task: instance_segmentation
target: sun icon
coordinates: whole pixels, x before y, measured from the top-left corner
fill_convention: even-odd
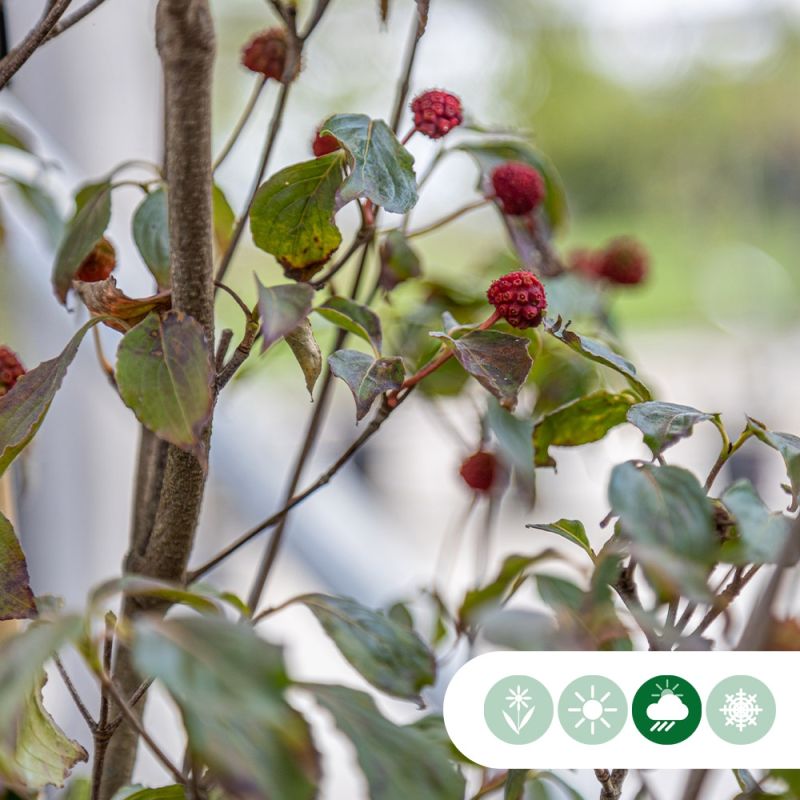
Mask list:
[[[573,730],[578,730],[588,723],[590,736],[594,737],[598,729],[597,726],[602,726],[607,730],[611,730],[612,725],[606,715],[618,714],[620,710],[617,705],[606,705],[612,694],[611,690],[603,691],[598,690],[595,683],[591,683],[587,693],[583,694],[577,690],[573,690],[573,695],[578,701],[580,705],[568,707],[566,712],[579,715],[573,726]]]

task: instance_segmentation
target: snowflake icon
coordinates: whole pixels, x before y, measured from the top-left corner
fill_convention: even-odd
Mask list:
[[[763,710],[757,701],[757,693],[746,693],[743,688],[739,688],[734,694],[725,694],[725,703],[719,710],[724,716],[726,726],[736,726],[741,734],[747,727],[754,727],[758,725],[758,719]]]

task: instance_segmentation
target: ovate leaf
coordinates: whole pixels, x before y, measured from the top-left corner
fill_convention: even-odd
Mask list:
[[[46,681],[46,674],[40,670],[37,674],[36,683],[19,712],[12,747],[8,755],[0,748],[0,773],[4,773],[7,779],[15,780],[30,790],[40,790],[48,786],[62,787],[74,766],[79,762],[88,760],[88,754],[80,744],[68,738],[43,706],[42,689]]]
[[[499,447],[506,460],[513,466],[519,476],[532,486],[535,478],[534,473],[533,449],[532,440],[533,424],[532,420],[520,418],[503,408],[495,398],[489,398],[487,409],[487,422],[497,441]]]
[[[35,618],[37,611],[33,594],[30,587],[28,570],[24,554],[10,522],[0,512],[0,620]]]
[[[182,313],[171,311],[163,315],[153,313],[124,336],[118,349],[117,382],[122,399],[134,412],[139,421],[161,438],[193,454],[204,464],[206,456],[203,444],[203,434],[210,418],[213,397],[212,390],[214,376],[209,347],[202,327],[196,320]]]
[[[105,316],[103,323],[115,330],[124,333],[141,322],[153,311],[168,311],[172,306],[171,290],[166,290],[145,298],[130,298],[117,288],[116,279],[111,275],[107,280],[90,282],[74,281],[73,286],[92,316]]]
[[[720,415],[702,412],[688,406],[655,401],[632,405],[627,416],[628,421],[642,431],[645,444],[650,448],[655,457],[681,439],[691,435],[695,424],[716,419]]]
[[[296,328],[309,314],[313,305],[314,289],[306,284],[287,284],[265,288],[257,279],[259,306],[262,322],[262,353],[274,343]]]
[[[404,234],[399,230],[390,230],[386,235],[380,249],[380,286],[386,291],[391,291],[399,284],[407,280],[418,277],[421,273],[420,259]]]
[[[41,425],[53,399],[61,384],[86,332],[102,319],[95,319],[85,324],[73,337],[62,353],[55,358],[42,363],[21,377],[10,391],[0,398],[0,475],[31,440]]]
[[[314,309],[319,314],[329,321],[341,328],[361,338],[372,346],[376,356],[380,356],[382,345],[382,331],[379,317],[370,308],[343,297],[336,296],[329,299]]]
[[[556,463],[548,451],[551,446],[578,446],[596,441],[604,437],[609,430],[626,421],[626,414],[634,400],[633,396],[627,393],[615,394],[599,391],[569,403],[543,417],[535,426],[533,432],[534,457],[536,466],[546,466],[555,467]]]
[[[308,319],[304,319],[296,328],[285,335],[285,340],[301,368],[309,394],[313,396],[313,390],[322,370],[322,355],[321,350],[314,336],[311,324]]]
[[[226,250],[231,241],[233,230],[235,223],[235,214],[229,203],[225,194],[219,186],[214,184],[212,188],[212,204],[214,240],[218,250],[222,251]]]
[[[627,462],[615,467],[612,473],[609,490],[609,497],[612,509],[619,517],[621,529],[625,536],[636,542],[662,548],[690,561],[706,563],[713,561],[718,551],[710,504],[697,478],[689,471],[676,467]]]
[[[730,486],[721,496],[720,500],[735,520],[737,538],[726,544],[723,553],[723,558],[737,564],[772,564],[785,563],[789,538],[792,534],[792,520],[780,513],[771,513],[761,499],[750,481],[742,479]],[[795,564],[800,558],[800,540],[789,554],[788,564]]]
[[[493,395],[497,398],[502,406],[508,410],[513,410],[516,405],[518,394],[527,378],[533,363],[528,351],[529,339],[491,330],[473,330],[456,340],[445,334],[436,332],[431,335],[444,340],[447,346],[452,348],[459,363]]]
[[[170,286],[170,249],[167,193],[164,188],[160,188],[146,196],[135,212],[132,223],[133,238],[148,268],[155,278],[160,289]]]
[[[601,342],[579,335],[569,329],[569,323],[563,326],[561,318],[554,320],[545,320],[545,330],[554,337],[585,357],[610,368],[623,375],[642,400],[650,400],[651,396],[649,389],[638,379],[635,366]]]
[[[405,372],[401,358],[395,357],[384,357],[376,359],[365,353],[353,350],[339,350],[329,357],[328,362],[333,375],[347,383],[353,395],[356,405],[356,417],[359,421],[367,414],[378,396],[388,391],[400,389],[405,377]]]
[[[64,304],[73,279],[80,265],[104,234],[111,219],[111,183],[107,181],[85,186],[76,195],[76,210],[72,218],[68,223],[56,256],[52,278],[52,282],[57,298]]]
[[[263,641],[250,626],[213,619],[196,617],[166,621],[143,621],[137,626],[133,646],[135,663],[142,675],[160,679],[179,707],[187,733],[190,750],[208,767],[211,776],[220,782],[227,796],[250,800],[255,797],[309,800],[316,796],[315,786],[319,775],[318,756],[314,749],[306,721],[285,701],[284,694],[289,685],[280,648]]]
[[[591,546],[583,524],[577,520],[562,519],[552,524],[527,524],[526,528],[538,529],[555,534],[578,545],[589,555],[592,560],[595,560],[596,556]]]
[[[250,214],[250,223],[253,240],[257,247],[273,255],[283,265],[290,277],[304,281],[321,268],[341,242],[341,234],[334,222],[336,195],[342,181],[343,153],[336,152],[315,159],[290,166],[278,172],[261,186],[255,198]]]
[[[315,616],[347,660],[375,687],[391,695],[420,702],[420,689],[435,680],[435,659],[429,649],[410,627],[398,623],[383,613],[369,609],[349,598],[310,593],[298,598]]]
[[[417,203],[416,177],[413,168],[414,158],[401,144],[389,126],[382,120],[373,120],[362,114],[340,114],[331,117],[322,124],[319,133],[333,135],[347,151],[350,164],[350,172],[341,189],[342,200],[347,201],[363,196],[392,213],[406,213]]]
[[[50,194],[38,184],[21,181],[17,179],[10,179],[29,208],[37,215],[43,224],[50,240],[55,245],[60,241],[64,228],[64,223],[58,208]]]
[[[753,418],[748,418],[748,427],[760,440],[780,453],[784,460],[788,477],[790,481],[795,506],[800,496],[800,437],[787,433],[776,432],[768,430],[763,424]]]
[[[306,686],[320,705],[332,715],[337,727],[354,745],[360,766],[366,778],[371,800],[409,800],[413,798],[428,800],[462,800],[465,789],[464,780],[451,763],[447,749],[413,726],[398,726],[383,717],[369,695],[345,687],[313,684]]]

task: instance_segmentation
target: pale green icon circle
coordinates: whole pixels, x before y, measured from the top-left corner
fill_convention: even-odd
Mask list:
[[[623,729],[628,713],[627,703],[624,693],[613,681],[601,676],[591,675],[579,678],[568,685],[561,696],[558,708],[559,719],[563,728],[570,737],[583,744],[602,744],[611,740]]]
[[[529,676],[513,675],[505,678],[495,684],[487,694],[484,704],[484,715],[487,726],[495,736],[505,742],[518,745],[531,743],[542,736],[551,724],[554,709],[552,700],[546,688],[540,682]]]
[[[714,733],[727,742],[735,744],[750,744],[759,740],[768,733],[774,722],[776,715],[776,704],[773,694],[763,682],[750,676],[738,675],[727,678],[719,683],[711,692],[706,707],[708,721]]]

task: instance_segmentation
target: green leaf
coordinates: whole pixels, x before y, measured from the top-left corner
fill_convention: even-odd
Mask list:
[[[585,357],[612,369],[623,375],[642,400],[651,400],[650,390],[638,379],[635,366],[600,342],[580,335],[568,329],[570,324],[562,325],[561,317],[554,320],[546,319],[544,324],[545,330],[557,339]]]
[[[5,146],[20,150],[27,153],[32,153],[30,141],[30,134],[27,130],[23,130],[16,122],[4,117],[0,122],[0,146]]]
[[[390,390],[399,390],[406,375],[401,358],[395,357],[384,357],[376,359],[365,353],[353,350],[339,350],[329,357],[328,362],[333,375],[347,383],[353,395],[356,405],[356,419],[361,420],[369,411],[378,396]]]
[[[474,377],[508,410],[513,410],[516,405],[518,394],[527,378],[533,363],[528,351],[529,339],[515,336],[492,330],[473,330],[456,340],[444,333],[434,332],[430,335],[444,340],[447,346],[452,348],[456,358],[466,371]]]
[[[112,800],[185,800],[186,796],[184,787],[180,785],[170,785],[168,786],[153,788],[147,788],[140,786],[135,786],[125,787],[119,790],[113,795]]]
[[[556,555],[552,550],[546,550],[534,556],[510,555],[506,557],[497,575],[484,586],[467,592],[458,613],[459,627],[463,629],[473,629],[487,613],[494,610],[508,601],[527,578],[529,568],[538,562]]]
[[[76,210],[72,218],[68,223],[56,256],[52,277],[52,282],[57,298],[64,304],[73,279],[79,267],[105,233],[111,218],[111,194],[112,186],[108,180],[98,183],[85,186],[76,193]]]
[[[436,669],[434,656],[420,638],[409,627],[397,623],[384,614],[367,608],[349,598],[310,593],[298,598],[314,615],[351,665],[371,684],[390,695],[421,702],[420,689],[434,682]]]
[[[525,784],[528,778],[529,770],[525,769],[512,769],[508,771],[505,783],[503,796],[505,800],[523,800],[525,793]]]
[[[585,592],[570,581],[554,576],[541,574],[536,576],[536,583],[539,594],[543,602],[552,609],[557,612],[567,609],[573,612],[580,612],[584,600]]]
[[[305,684],[318,703],[332,715],[337,727],[354,745],[359,763],[367,781],[370,800],[409,800],[413,798],[428,800],[462,800],[465,790],[465,781],[450,762],[447,749],[413,726],[398,726],[384,718],[369,695],[346,687],[315,684]]]
[[[720,499],[735,520],[737,537],[733,542],[726,543],[723,553],[724,560],[730,560],[736,564],[775,564],[784,563],[788,542],[792,532],[792,520],[780,513],[771,513],[761,499],[750,481],[743,479],[736,482],[724,491]],[[800,559],[800,549],[795,547],[790,559],[791,566]]]
[[[287,284],[270,287],[265,287],[256,279],[259,298],[259,306],[262,322],[262,352],[268,350],[271,345],[298,327],[311,311],[314,297],[314,289],[306,284]]]
[[[123,593],[131,596],[152,597],[165,600],[172,604],[179,603],[205,614],[224,615],[223,606],[217,593],[206,592],[196,584],[188,589],[180,584],[149,577],[131,574],[126,574],[121,577],[104,582],[92,591],[89,601],[90,608],[96,611],[112,597],[117,594]]]
[[[348,152],[351,170],[340,191],[344,202],[363,196],[389,212],[404,214],[413,208],[417,201],[416,177],[413,168],[414,158],[401,144],[389,126],[382,120],[373,120],[362,114],[339,114],[331,117],[322,124],[319,133],[333,135]]]
[[[132,228],[133,238],[146,265],[155,278],[159,288],[167,288],[170,284],[170,248],[167,192],[163,187],[147,195],[133,215]]]
[[[498,443],[500,450],[507,460],[515,469],[518,475],[528,482],[532,483],[534,479],[533,450],[532,440],[533,420],[518,418],[502,407],[496,399],[491,397],[487,406],[487,422]]]
[[[393,290],[398,284],[420,276],[421,272],[420,259],[406,237],[400,230],[394,229],[387,233],[381,245],[380,252],[380,262],[381,266],[379,282],[382,289],[389,291]]]
[[[231,240],[235,223],[235,213],[230,205],[224,192],[216,183],[212,187],[212,202],[213,224],[214,239],[218,250],[224,252],[229,245]]]
[[[11,178],[13,184],[19,192],[21,196],[31,210],[39,217],[43,224],[50,240],[54,245],[60,241],[64,228],[64,223],[58,208],[50,195],[41,186]]]
[[[257,247],[273,255],[293,278],[304,281],[321,268],[341,242],[341,234],[333,220],[336,207],[336,194],[342,182],[342,166],[344,155],[339,151],[312,160],[287,167],[268,179],[259,189],[250,212],[250,223],[253,240]]]
[[[81,745],[66,736],[43,706],[42,689],[47,679],[43,670],[38,670],[36,684],[18,712],[11,751],[7,753],[0,749],[0,772],[8,779],[17,781],[30,790],[40,790],[48,786],[62,787],[74,766],[79,762],[88,760],[88,754]]]
[[[609,490],[609,497],[612,509],[619,517],[622,531],[631,540],[663,548],[691,561],[710,563],[715,559],[718,550],[710,503],[696,477],[688,471],[677,467],[626,462],[615,467],[612,473]]]
[[[295,329],[286,334],[284,338],[301,368],[309,394],[313,396],[313,390],[322,370],[322,355],[320,347],[315,338],[311,324],[308,319],[304,319]]]
[[[382,347],[382,331],[379,317],[370,308],[343,297],[336,296],[329,299],[313,310],[335,325],[361,338],[372,346],[376,356],[380,356]]]
[[[691,435],[696,423],[718,419],[719,414],[705,413],[688,406],[655,401],[632,405],[627,416],[628,421],[642,431],[645,444],[650,448],[654,456],[658,456],[666,449],[678,441]]]
[[[30,619],[36,617],[37,613],[36,605],[30,585],[26,559],[10,522],[0,512],[0,620],[21,619]]]
[[[568,213],[566,195],[562,181],[553,164],[545,156],[529,143],[521,139],[508,137],[487,141],[463,143],[455,148],[470,154],[477,162],[482,174],[478,189],[482,191],[494,168],[508,161],[520,161],[534,167],[544,179],[546,191],[543,207],[549,226],[554,230],[559,229],[566,221]]]
[[[596,556],[591,546],[583,524],[577,520],[562,519],[552,524],[527,524],[526,528],[537,529],[553,533],[576,544],[584,550],[594,562]]]
[[[194,455],[204,464],[206,459],[203,435],[211,415],[213,397],[212,388],[214,376],[208,343],[202,327],[196,320],[182,313],[171,311],[163,315],[152,313],[124,336],[119,346],[116,374],[120,395],[142,424],[161,438]]]
[[[577,446],[593,442],[603,438],[609,430],[626,421],[626,413],[635,399],[628,393],[614,394],[603,391],[598,391],[569,403],[543,417],[535,426],[533,432],[534,460],[537,467],[555,467],[556,463],[548,451],[551,446]]]
[[[306,721],[285,701],[284,694],[289,685],[280,648],[261,639],[251,627],[211,618],[192,617],[167,621],[143,620],[136,626],[133,648],[135,664],[143,676],[159,678],[181,710],[191,752],[208,766],[211,776],[220,782],[228,795],[246,800],[256,797],[310,799],[316,795],[315,786],[319,776],[318,760]]]
[[[60,355],[53,359],[43,362],[20,378],[11,390],[0,398],[0,476],[27,445],[38,431],[76,353],[84,336],[89,329],[104,319],[96,318],[86,323],[73,337]]]
[[[767,429],[763,424],[756,420],[748,417],[748,428],[760,440],[780,453],[784,460],[791,485],[793,503],[796,507],[800,494],[800,437],[787,433],[774,432]]]

